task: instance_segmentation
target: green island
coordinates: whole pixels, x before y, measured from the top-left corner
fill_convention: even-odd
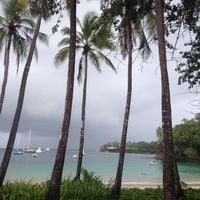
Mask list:
[[[158,152],[159,152],[159,143],[155,141],[151,142],[147,142],[143,141],[139,142],[134,142],[128,141],[126,144],[126,153],[149,153],[154,154]],[[101,146],[100,149],[101,152],[119,152],[120,147],[120,143],[116,141],[114,142],[108,143]]]
[[[194,118],[189,120],[187,119],[183,119],[181,123],[174,126],[173,130],[174,148],[176,159],[179,161],[200,162],[200,114],[196,114]],[[130,141],[126,143],[126,153],[143,153],[156,154],[155,158],[159,159],[162,159],[163,133],[163,129],[159,127],[156,129],[157,141],[149,142],[142,141],[140,142],[132,142]],[[103,152],[119,152],[120,147],[120,143],[118,142],[112,142],[110,143],[104,144],[100,147],[100,151]]]

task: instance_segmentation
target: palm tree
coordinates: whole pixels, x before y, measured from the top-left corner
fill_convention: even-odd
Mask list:
[[[151,52],[148,42],[147,38],[144,31],[145,30],[147,31],[151,39],[155,37],[154,30],[154,15],[147,6],[148,2],[144,1],[140,3],[133,1],[123,0],[125,1],[121,1],[115,0],[117,1],[111,3],[110,9],[106,10],[105,14],[110,17],[114,17],[121,16],[121,23],[118,27],[120,34],[119,38],[120,42],[121,52],[124,59],[127,55],[128,57],[127,92],[125,109],[123,125],[121,137],[120,147],[118,164],[115,181],[112,190],[112,196],[114,199],[118,199],[120,194],[122,178],[124,162],[127,133],[129,120],[129,115],[131,106],[132,86],[132,63],[133,61],[132,56],[133,48],[133,44],[136,45],[136,42],[139,41],[139,47],[138,49],[145,60]],[[117,18],[117,21],[113,20],[116,28],[117,27],[117,22],[119,18]]]
[[[32,59],[34,52],[36,44],[36,41],[38,37],[41,23],[42,15],[43,17],[43,12],[42,8],[44,3],[44,0],[40,0],[35,6],[37,6],[39,12],[38,13],[37,21],[36,24],[33,36],[26,63],[24,69],[22,77],[20,89],[18,98],[17,105],[13,121],[9,137],[3,159],[1,164],[0,171],[0,188],[2,187],[3,183],[7,170],[12,152],[15,139],[18,128],[20,118],[22,110],[25,92],[27,80],[29,72],[31,65]]]
[[[18,72],[19,63],[23,58],[27,57],[29,46],[30,48],[31,39],[32,41],[31,34],[33,33],[33,29],[35,26],[35,24],[33,20],[29,9],[27,9],[28,5],[27,1],[26,0],[22,1],[16,0],[2,0],[3,11],[4,15],[0,17],[0,51],[2,50],[4,43],[5,45],[4,56],[4,76],[2,85],[1,89],[0,102],[0,113],[1,115],[5,95],[8,76],[10,53],[11,45],[12,45],[14,53],[16,53],[17,59],[17,70]],[[46,42],[46,36],[40,32],[40,36],[41,40]],[[35,51],[36,55],[37,57],[37,51]]]
[[[67,88],[66,91],[65,106],[63,122],[62,124],[61,137],[59,141],[58,147],[56,155],[55,161],[51,178],[49,185],[47,194],[45,199],[48,200],[59,200],[60,191],[60,187],[64,162],[65,154],[68,140],[68,136],[71,118],[72,104],[73,97],[74,81],[75,62],[76,48],[76,0],[68,0],[67,2],[69,10],[70,10],[70,42],[68,68]]]
[[[178,188],[181,189],[180,185],[178,172],[177,167],[174,156],[173,141],[172,124],[171,113],[170,92],[168,76],[167,63],[165,43],[165,39],[164,18],[164,13],[163,9],[164,5],[164,1],[156,0],[155,0],[156,16],[156,20],[158,40],[159,57],[160,63],[161,76],[162,94],[162,117],[163,139],[163,151],[164,155],[163,164],[163,183],[164,199],[167,200],[174,200],[179,198],[176,196],[177,190]],[[179,187],[175,187],[178,183]]]
[[[84,144],[85,126],[86,104],[87,88],[87,81],[88,59],[90,59],[92,63],[96,68],[98,72],[101,72],[100,63],[101,60],[105,61],[115,72],[115,68],[110,60],[106,55],[101,52],[104,49],[113,49],[114,45],[111,40],[112,34],[110,30],[110,26],[97,27],[98,19],[95,13],[91,12],[86,14],[81,25],[79,19],[76,19],[81,31],[76,34],[76,50],[82,50],[81,57],[79,61],[79,66],[78,81],[80,82],[82,78],[82,69],[84,69],[84,79],[83,88],[82,105],[81,118],[80,139],[79,152],[77,165],[77,169],[75,179],[79,179],[81,171],[83,155]],[[69,50],[69,35],[70,29],[67,27],[62,29],[63,34],[68,36],[62,40],[59,44],[59,46],[64,46],[58,53],[55,58],[55,64],[59,64],[67,58]]]

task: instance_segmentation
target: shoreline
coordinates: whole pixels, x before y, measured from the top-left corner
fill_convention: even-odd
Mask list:
[[[162,183],[160,182],[122,182],[122,188],[136,188],[140,189],[151,188],[162,188]],[[200,189],[200,182],[184,181],[184,183],[183,183],[185,188],[187,188]]]

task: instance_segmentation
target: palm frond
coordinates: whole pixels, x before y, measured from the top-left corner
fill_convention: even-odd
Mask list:
[[[81,30],[83,34],[84,38],[86,41],[91,37],[93,32],[95,31],[96,27],[95,21],[97,18],[97,17],[94,12],[90,12],[86,14],[83,19],[82,28]]]
[[[1,16],[0,17],[0,27],[3,27],[1,26],[5,27],[7,22],[6,18],[5,18]]]
[[[0,52],[2,49],[3,45],[6,40],[7,36],[7,29],[5,27],[1,27],[0,30]]]
[[[34,28],[36,24],[35,23],[32,19],[24,18],[22,18],[20,22],[22,23],[20,23],[23,27],[27,27],[28,26],[32,28],[33,29]]]
[[[39,41],[42,42],[47,45],[49,44],[49,40],[48,35],[44,34],[46,33],[39,32],[38,37]]]
[[[90,41],[91,39],[91,43],[99,49],[107,49],[111,50],[114,49],[114,41],[113,37],[114,37],[112,32],[111,30],[111,26],[110,24],[104,25],[106,24],[102,25],[96,30],[96,28],[94,29],[94,33],[92,35]]]
[[[37,47],[35,47],[34,52],[35,58],[38,63],[38,51]]]
[[[139,50],[144,60],[146,60],[150,55],[151,54],[151,50],[146,36],[143,28],[142,27],[141,25],[138,33],[139,45]]]
[[[100,72],[101,72],[100,63],[98,56],[99,55],[97,55],[92,51],[90,51],[88,55],[90,60],[91,60],[92,64],[95,66],[97,71]]]
[[[156,28],[155,17],[156,17],[154,13],[150,12],[145,16],[146,25],[145,29],[147,33],[150,38],[155,38],[156,36]]]
[[[70,42],[70,38],[66,37],[62,39],[58,44],[59,47],[64,46],[68,46]]]
[[[4,14],[7,19],[11,19],[16,22],[20,22],[20,14],[23,13],[24,9],[24,7],[20,6],[19,5],[16,0],[6,0],[8,1],[3,0],[2,2],[3,10]]]
[[[69,27],[65,27],[61,29],[61,33],[64,35],[70,35],[70,28]]]
[[[100,51],[97,51],[99,58],[104,61],[107,65],[111,67],[112,70],[116,73],[117,73],[116,69],[113,64],[111,60],[104,54]]]
[[[65,47],[59,50],[59,51],[56,55],[54,59],[54,63],[55,65],[59,65],[64,62],[67,58],[69,54],[69,47]]]
[[[81,23],[79,18],[77,16],[76,21],[81,30],[82,33],[83,31],[83,27]]]
[[[16,54],[17,58],[16,56],[17,61],[16,59],[17,65],[17,72],[18,74],[20,60],[21,60],[26,57],[27,57],[28,51],[30,45],[25,38],[22,37],[16,33],[14,33],[13,36],[13,49]]]

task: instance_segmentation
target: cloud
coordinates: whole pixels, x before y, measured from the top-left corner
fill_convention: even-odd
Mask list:
[[[31,144],[33,147],[42,146],[49,146],[53,148],[57,146],[60,135],[64,111],[64,107],[66,91],[67,73],[67,62],[58,68],[54,66],[53,59],[58,50],[57,44],[61,37],[59,33],[55,35],[51,35],[51,28],[56,19],[47,25],[42,29],[50,34],[50,45],[47,47],[38,43],[39,59],[38,63],[33,61],[28,79],[23,109],[19,126],[18,132],[25,138],[30,129],[32,130]],[[101,144],[114,141],[120,141],[125,106],[127,86],[127,60],[121,62],[121,57],[110,54],[110,57],[114,63],[118,71],[117,75],[103,63],[102,66],[102,73],[98,73],[90,62],[89,65],[86,116],[86,135],[85,144],[86,148],[98,149]],[[157,46],[153,46],[153,55],[147,63],[142,64],[140,60],[133,62],[133,92],[128,132],[128,140],[135,141],[147,140],[146,141],[156,140],[155,129],[161,125],[161,91],[160,74],[158,62]],[[5,147],[16,107],[17,100],[24,63],[20,64],[20,71],[18,76],[16,76],[16,69],[15,58],[11,56],[8,84],[3,112],[0,118],[0,135],[1,133],[0,147]],[[175,63],[169,63],[169,71],[171,87],[171,96],[173,120],[174,125],[180,122],[182,118],[190,118],[194,115],[187,111],[193,111],[196,109],[190,105],[190,100],[195,97],[183,92],[188,91],[187,85],[177,86],[178,74],[174,71]],[[82,84],[78,85],[76,78],[75,83],[73,103],[73,110],[70,128],[68,148],[74,148],[78,149],[80,129],[81,103],[82,97]],[[82,17],[86,7],[82,2],[79,6],[78,14]],[[96,8],[96,1],[94,2],[89,2],[90,5],[88,9]],[[2,81],[3,69],[1,66],[0,71],[0,78]],[[68,24],[68,17],[65,16],[64,24]],[[3,66],[3,54],[1,54],[1,60]],[[78,54],[76,60],[78,64]]]

